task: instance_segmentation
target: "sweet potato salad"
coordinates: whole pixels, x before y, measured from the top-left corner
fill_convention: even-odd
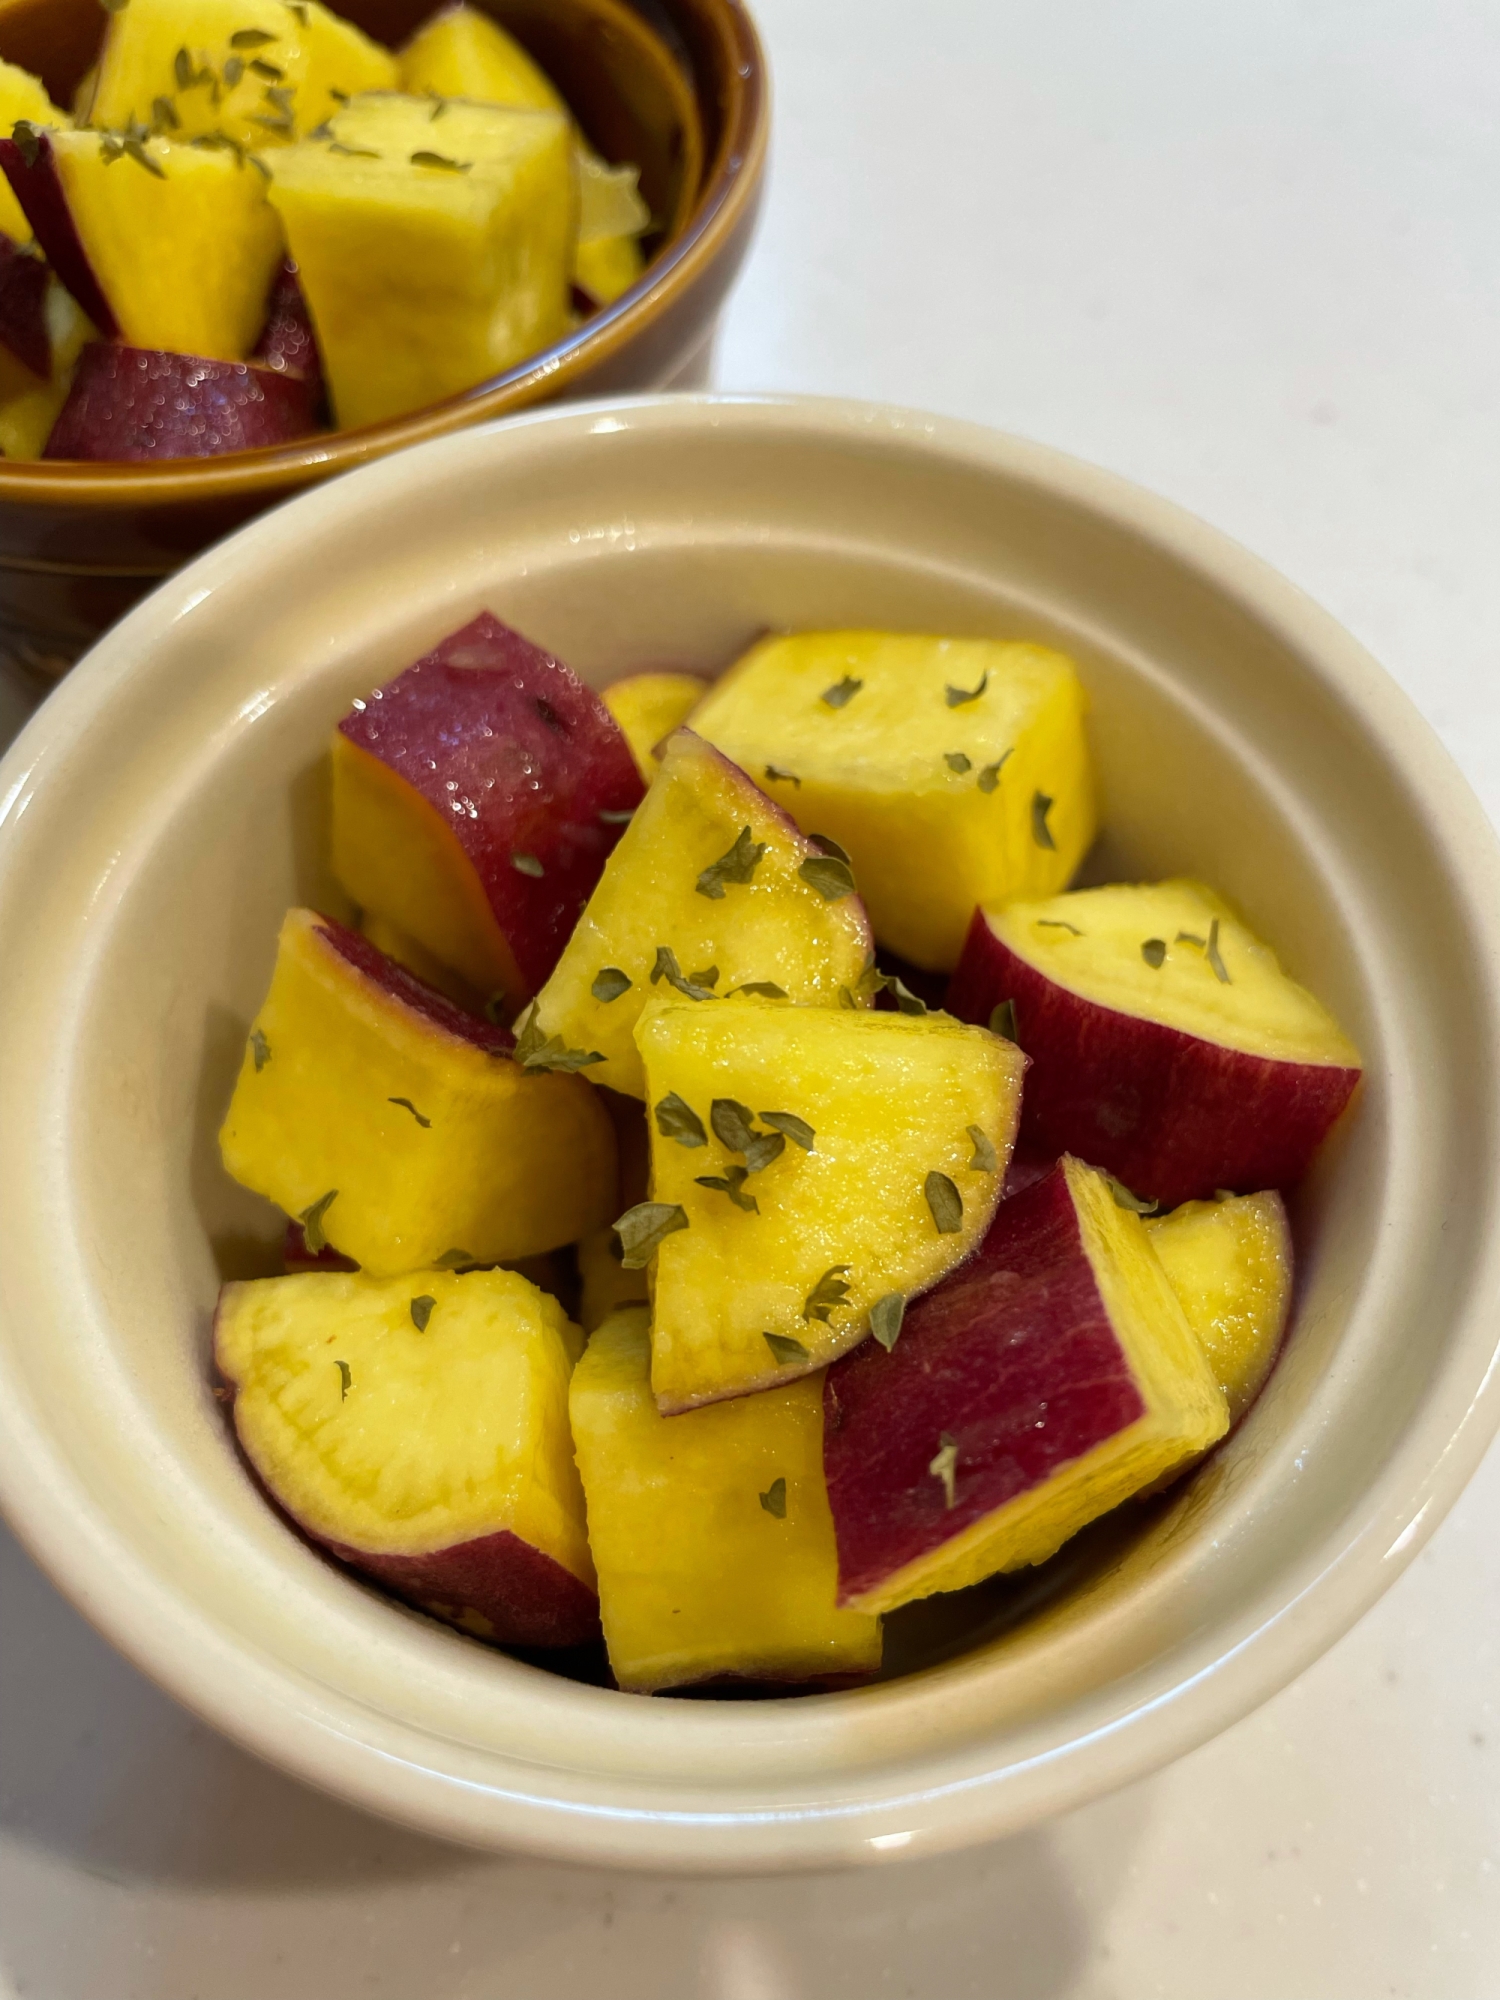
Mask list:
[[[1246,1414],[1271,1370],[1289,1314],[1293,1252],[1284,1201],[1357,1088],[1360,1057],[1335,1021],[1211,885],[1190,878],[1070,888],[1098,832],[1083,683],[1068,656],[1034,643],[853,630],[770,635],[714,682],[686,673],[633,674],[595,695],[562,661],[485,612],[352,707],[331,738],[331,859],[346,905],[289,911],[220,1136],[225,1168],[284,1215],[286,1274],[223,1286],[214,1349],[240,1443],[269,1495],[303,1533],[349,1567],[480,1640],[531,1650],[599,1645],[617,1687],[844,1685],[879,1671],[886,1613],[1043,1562],[1104,1513],[1183,1476]]]

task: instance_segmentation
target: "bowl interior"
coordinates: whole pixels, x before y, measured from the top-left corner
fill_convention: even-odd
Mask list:
[[[29,1541],[119,1643],[214,1721],[321,1782],[463,1837],[694,1866],[830,1858],[926,1825],[994,1832],[1187,1747],[1294,1672],[1375,1594],[1388,1545],[1431,1499],[1430,1480],[1468,1423],[1494,1340],[1468,1313],[1491,1271],[1495,1177],[1493,912],[1473,887],[1494,864],[1488,836],[1462,799],[1435,818],[1445,764],[1403,702],[1326,619],[1211,534],[1101,476],[985,434],[846,409],[684,401],[558,413],[442,440],[306,497],[212,551],[132,614],[52,700],[12,756],[0,862],[0,1441],[0,1487]],[[892,1622],[892,1679],[856,1692],[756,1703],[647,1701],[549,1676],[397,1608],[313,1555],[251,1490],[209,1387],[208,1321],[220,1275],[270,1268],[278,1218],[220,1171],[214,1137],[289,902],[340,906],[325,866],[324,737],[346,705],[484,605],[555,650],[596,685],[643,666],[723,667],[762,627],[860,624],[1047,639],[1073,652],[1088,683],[1108,831],[1089,871],[1097,879],[1193,872],[1218,885],[1350,1029],[1368,1064],[1360,1099],[1293,1205],[1300,1263],[1296,1320],[1278,1370],[1246,1424],[1172,1497],[1113,1519],[1041,1571],[910,1611]]]

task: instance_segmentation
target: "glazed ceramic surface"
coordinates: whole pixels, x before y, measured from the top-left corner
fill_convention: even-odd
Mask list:
[[[216,1726],[303,1776],[407,1822],[469,1841],[598,1861],[684,1868],[798,1867],[956,1844],[1020,1827],[1164,1762],[1251,1708],[1323,1650],[1398,1573],[1459,1491],[1499,1417],[1492,1304],[1500,1279],[1495,1076],[1500,923],[1494,838],[1456,771],[1404,698],[1339,627],[1254,559],[1162,502],[1057,455],[968,427],[857,405],[702,399],[583,407],[453,436],[317,492],[235,536],[168,583],[102,643],[21,736],[0,777],[0,1498],[32,1550],[117,1645]],[[221,1175],[213,1138],[287,902],[332,900],[323,864],[322,736],[347,703],[485,604],[558,651],[596,684],[643,665],[723,666],[762,626],[862,623],[1048,639],[1075,652],[1089,686],[1108,831],[1093,876],[1200,872],[1226,891],[1354,1033],[1368,1064],[1359,1105],[1294,1206],[1303,1272],[1292,1342],[1248,1424],[1166,1504],[1121,1518],[1034,1577],[987,1586],[893,1625],[894,1676],[860,1692],[761,1702],[643,1700],[574,1684],[489,1652],[385,1601],[313,1556],[250,1489],[209,1386],[206,1329],[219,1274],[265,1267],[276,1218]]]
[[[553,399],[704,384],[720,307],[749,247],[760,200],[769,118],[768,89],[756,33],[739,0],[480,0],[547,68],[603,157],[636,164],[657,228],[645,239],[648,267],[637,284],[559,343],[459,395],[383,423],[220,459],[133,464],[0,463],[0,666],[46,683],[160,579],[215,539],[293,492],[393,450]],[[95,0],[0,0],[0,56],[43,76],[56,103],[66,106],[97,51],[106,18]],[[434,10],[435,0],[341,0],[338,10],[388,46],[399,46]]]

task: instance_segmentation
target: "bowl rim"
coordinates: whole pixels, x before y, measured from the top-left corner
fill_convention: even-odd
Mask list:
[[[763,47],[743,0],[689,0],[719,35],[725,53],[722,132],[712,155],[703,160],[697,194],[677,228],[633,285],[560,340],[467,390],[381,423],[319,433],[298,441],[205,459],[102,463],[0,460],[0,508],[159,507],[171,504],[253,500],[342,473],[376,458],[567,395],[572,385],[616,359],[701,280],[754,212],[769,147],[770,81]],[[588,0],[619,32],[652,50],[680,78],[685,99],[697,112],[705,86],[683,67],[647,19],[621,0]]]
[[[1377,1600],[1421,1549],[1464,1488],[1500,1425],[1500,1335],[1491,1303],[1500,1293],[1500,1180],[1492,1184],[1470,1281],[1452,1311],[1453,1352],[1387,1457],[1337,1524],[1280,1568],[1232,1633],[1197,1635],[1176,1650],[1183,1664],[1165,1693],[1132,1691],[1119,1710],[1061,1743],[997,1764],[974,1742],[956,1757],[914,1755],[878,1796],[839,1797],[836,1771],[818,1805],[769,1812],[680,1810],[630,1801],[642,1780],[613,1780],[611,1801],[580,1801],[511,1758],[511,1784],[473,1784],[402,1754],[427,1739],[423,1727],[390,1717],[385,1750],[361,1739],[351,1724],[370,1719],[361,1702],[219,1632],[208,1612],[151,1584],[160,1620],[142,1615],[144,1563],[96,1512],[51,1439],[28,1421],[25,1396],[0,1393],[0,1505],[22,1541],[84,1616],[145,1673],[222,1733],[314,1785],[442,1838],[586,1863],[695,1872],[769,1871],[925,1854],[1007,1834],[1148,1774],[1250,1713],[1321,1655]],[[48,769],[66,771],[70,742],[86,728],[96,700],[148,664],[154,631],[187,616],[219,580],[307,539],[317,508],[358,509],[385,493],[396,503],[449,458],[488,456],[544,425],[563,437],[630,429],[654,432],[783,424],[802,441],[857,448],[874,437],[899,435],[921,452],[1039,489],[1140,537],[1293,644],[1315,682],[1353,708],[1419,802],[1468,918],[1487,1041],[1500,1053],[1500,845],[1478,800],[1415,705],[1349,632],[1267,564],[1175,504],[1061,452],[972,423],[879,405],[777,395],[637,396],[553,407],[430,442],[413,458],[374,463],[335,490],[316,489],[258,518],[178,572],[98,643],[24,730],[0,766],[0,877],[10,868],[9,829]],[[215,1663],[234,1665],[233,1684],[215,1681]]]

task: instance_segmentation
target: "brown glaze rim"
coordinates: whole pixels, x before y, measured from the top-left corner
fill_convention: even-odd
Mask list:
[[[249,498],[335,475],[372,459],[468,426],[511,414],[562,394],[646,333],[713,264],[754,203],[765,164],[769,127],[769,81],[758,35],[741,0],[696,0],[726,51],[722,134],[685,221],[629,290],[571,334],[505,373],[407,416],[347,431],[329,432],[292,444],[205,460],[113,465],[38,462],[0,465],[0,502],[45,507],[146,505]],[[622,26],[631,36],[659,40],[638,14],[620,7]]]

